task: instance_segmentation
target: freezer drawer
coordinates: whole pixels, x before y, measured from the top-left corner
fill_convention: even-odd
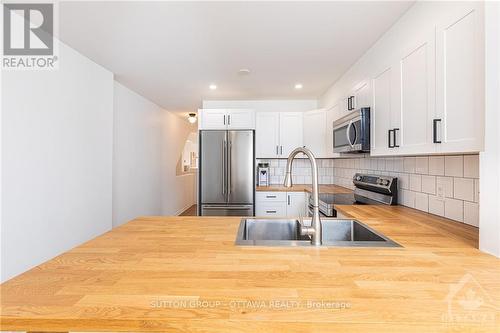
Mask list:
[[[254,216],[253,205],[201,205],[201,215],[204,216]]]

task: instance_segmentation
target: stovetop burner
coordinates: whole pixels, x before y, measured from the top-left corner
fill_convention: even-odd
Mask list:
[[[327,204],[348,205],[355,204],[356,202],[355,197],[354,199],[354,194],[350,193],[320,193],[319,195],[319,199],[321,203]]]

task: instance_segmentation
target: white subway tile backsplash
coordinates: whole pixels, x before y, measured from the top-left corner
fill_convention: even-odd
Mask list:
[[[479,227],[479,204],[477,203],[468,202],[464,202],[464,223],[474,226]]]
[[[444,216],[445,214],[445,208],[444,210],[445,205],[444,200],[441,199],[436,196],[429,196],[428,199],[428,212],[439,216]]]
[[[409,175],[407,174],[399,174],[398,177],[398,187],[402,189],[409,189],[410,186],[409,181]]]
[[[479,204],[479,160],[478,155],[456,155],[448,156],[386,157],[382,158],[370,157],[361,157],[330,159],[318,159],[319,184],[335,184],[353,189],[352,179],[353,175],[358,172],[369,174],[388,175],[398,178],[398,204],[413,208],[473,225],[477,225]],[[295,184],[310,184],[312,180],[309,160],[305,159],[296,159],[293,164],[292,179]],[[270,184],[282,184],[284,178],[286,159],[257,160],[257,162],[270,162]]]
[[[447,198],[445,200],[445,217],[454,220],[458,221],[463,222],[463,213],[464,201],[455,199]]]
[[[440,190],[444,191],[443,192],[442,196],[450,198],[453,198],[454,193],[453,192],[453,178],[451,177],[437,177],[436,182],[436,193],[439,197],[441,195]]]
[[[420,157],[416,157],[416,161],[415,172],[418,174],[428,174],[429,166],[429,157],[426,156],[422,157],[418,156]]]
[[[461,156],[445,156],[445,174],[446,176],[459,177],[463,177],[463,156],[459,155]]]
[[[429,208],[428,203],[428,194],[422,193],[416,193],[415,196],[415,208],[422,211],[428,212]]]
[[[404,160],[403,168],[404,172],[409,173],[415,173],[416,157],[405,157]]]
[[[461,178],[454,178],[454,198],[464,200],[470,201],[474,201],[474,181],[473,179]]]
[[[403,172],[404,168],[404,159],[401,157],[398,157],[394,158],[394,171],[397,172]]]
[[[417,192],[421,192],[422,190],[421,182],[422,180],[421,175],[413,174],[412,173],[409,177],[410,187],[409,185],[410,190]]]
[[[465,155],[464,158],[464,177],[471,178],[479,178],[479,156],[477,155]]]
[[[398,193],[399,195],[399,202],[403,205],[411,208],[415,208],[415,192],[403,189]]]
[[[429,156],[429,162],[428,171],[430,175],[443,176],[445,173],[445,167],[444,156]]]
[[[422,192],[429,194],[435,195],[436,193],[436,176],[432,176],[424,175],[422,177]]]
[[[474,200],[475,202],[479,202],[479,194],[480,196],[479,183],[480,185],[479,179],[474,179],[474,189],[475,193],[474,196]]]

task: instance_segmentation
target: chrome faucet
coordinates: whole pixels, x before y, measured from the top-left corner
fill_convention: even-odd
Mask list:
[[[295,157],[299,153],[303,153],[309,158],[312,171],[312,185],[313,207],[313,214],[310,227],[306,227],[301,224],[301,235],[310,235],[312,244],[317,246],[321,245],[322,233],[319,209],[319,200],[318,171],[316,159],[311,151],[304,147],[299,147],[291,152],[287,160],[286,171],[284,185],[286,187],[292,187],[292,179],[291,175],[292,163]]]

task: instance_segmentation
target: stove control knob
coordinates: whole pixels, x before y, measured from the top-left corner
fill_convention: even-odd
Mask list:
[[[358,175],[358,176],[355,177],[356,182],[357,181],[361,181],[362,179],[362,177]]]
[[[388,186],[389,184],[389,180],[385,179],[383,180],[382,181],[382,185],[384,186]]]

